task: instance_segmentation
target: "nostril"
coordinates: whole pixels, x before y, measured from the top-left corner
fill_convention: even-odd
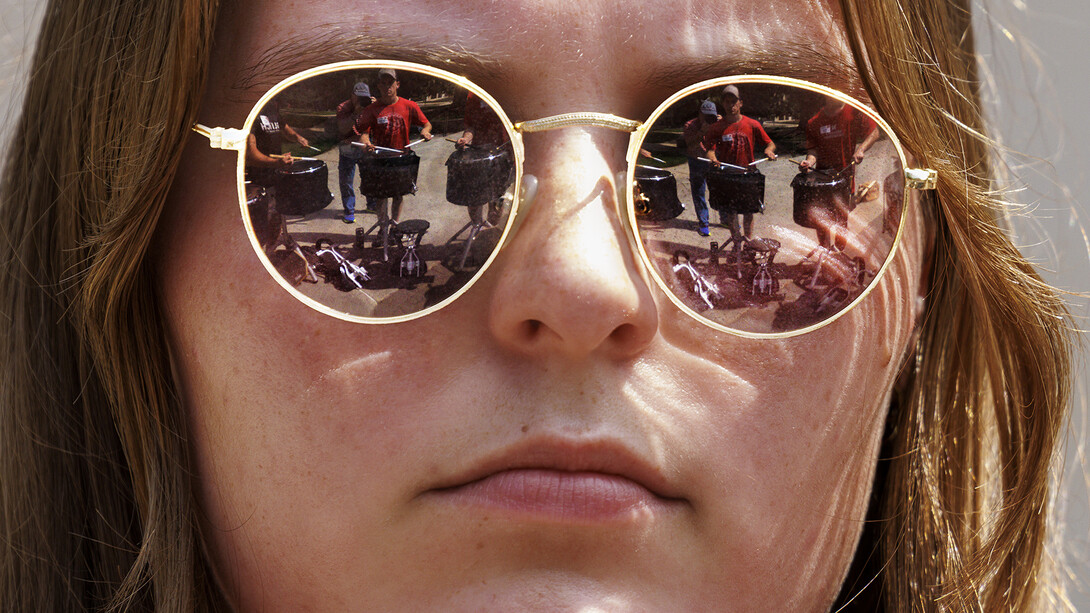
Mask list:
[[[613,330],[610,335],[610,339],[618,342],[622,342],[631,337],[634,332],[633,325],[625,323],[620,325]]]
[[[630,323],[626,323],[618,326],[613,330],[609,337],[612,343],[616,346],[625,346],[634,343],[640,335],[640,331],[636,325]]]
[[[543,324],[541,321],[534,319],[529,319],[521,323],[522,331],[522,336],[527,340],[531,340],[536,339]]]

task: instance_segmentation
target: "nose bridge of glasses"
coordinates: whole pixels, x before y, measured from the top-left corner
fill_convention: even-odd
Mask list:
[[[514,123],[513,128],[517,136],[524,134],[548,131],[571,127],[599,127],[632,134],[638,131],[644,122],[620,117],[612,114],[593,112],[570,112],[537,119]],[[627,188],[626,173],[622,171],[614,177],[617,190],[615,197],[615,203],[618,208],[617,212],[626,231],[630,233],[632,229],[626,216],[621,213],[620,206],[625,200],[625,192]],[[534,190],[536,194],[536,177],[529,176],[533,181]],[[530,207],[521,205],[520,209],[524,212]]]
[[[540,132],[568,127],[599,127],[631,133],[636,131],[642,124],[642,122],[624,118],[611,114],[592,112],[574,112],[561,114],[538,119],[515,123],[514,128],[516,132],[529,133]]]

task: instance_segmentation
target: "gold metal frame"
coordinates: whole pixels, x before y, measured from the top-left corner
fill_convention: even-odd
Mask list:
[[[263,95],[252,108],[241,129],[211,128],[198,124],[192,129],[210,139],[210,147],[238,151],[237,180],[240,209],[252,246],[270,275],[286,290],[309,307],[341,320],[373,324],[399,323],[422,317],[442,308],[469,290],[491,265],[517,225],[525,155],[522,134],[579,126],[601,127],[630,133],[625,179],[622,185],[625,211],[620,210],[622,198],[616,198],[617,215],[627,229],[626,234],[631,248],[640,256],[644,270],[679,309],[711,328],[730,334],[750,338],[786,338],[801,335],[832,323],[857,305],[872,291],[891,263],[899,246],[911,189],[935,189],[936,171],[928,169],[909,168],[904,149],[889,125],[871,108],[839,91],[810,82],[791,78],[756,75],[740,75],[711,79],[691,85],[675,93],[657,107],[647,120],[643,122],[595,112],[573,112],[517,123],[512,122],[495,99],[487,92],[464,77],[428,65],[392,60],[358,60],[323,65],[296,74],[280,82]],[[244,178],[246,142],[253,124],[262,108],[286,88],[311,77],[341,70],[373,69],[390,68],[445,79],[472,92],[492,107],[508,132],[514,153],[516,170],[513,201],[508,223],[493,252],[473,277],[448,298],[419,312],[393,317],[376,318],[350,315],[330,308],[304,295],[285,280],[266,257],[257,240],[247,211]],[[800,329],[778,333],[757,333],[733,329],[709,320],[685,304],[672,291],[653,265],[639,237],[633,189],[636,164],[642,142],[659,116],[680,99],[699,91],[731,84],[749,84],[754,83],[781,85],[804,89],[830,96],[859,109],[876,122],[893,143],[905,175],[904,200],[896,234],[889,253],[871,283],[849,304],[829,318]]]
[[[420,64],[390,60],[358,60],[322,65],[293,75],[275,85],[255,103],[241,129],[209,128],[198,124],[193,130],[209,138],[212,147],[238,151],[236,177],[241,214],[253,249],[268,272],[284,289],[308,306],[327,315],[350,322],[373,324],[388,324],[404,322],[425,316],[444,307],[458,298],[478,281],[480,277],[491,265],[506,242],[514,224],[509,222],[503,231],[496,247],[473,277],[454,293],[443,300],[418,312],[391,317],[370,317],[354,315],[335,310],[305,295],[282,277],[269,260],[258,242],[247,210],[244,178],[247,137],[261,109],[284,90],[311,77],[338,71],[392,68],[399,71],[420,73],[447,80],[472,92],[494,109],[511,138],[515,161],[515,181],[512,188],[514,193],[509,218],[512,223],[518,214],[520,188],[523,173],[524,151],[520,134],[495,100],[490,94],[464,77],[436,68]]]

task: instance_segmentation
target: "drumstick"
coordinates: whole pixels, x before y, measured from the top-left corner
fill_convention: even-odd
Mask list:
[[[663,160],[653,156],[649,155],[648,155],[644,157],[646,157],[661,164],[666,165],[667,163]]]
[[[394,153],[403,153],[403,151],[399,149],[395,149],[378,146],[373,144],[369,145],[376,150]],[[361,142],[353,142],[350,144],[357,146],[366,148],[368,145]]]
[[[488,148],[484,146],[477,145],[472,143],[468,143],[462,146],[468,149],[478,150],[479,151],[488,150]],[[457,144],[458,140],[447,137],[445,140],[449,142]],[[500,145],[495,147],[491,150],[499,149],[505,145]]]
[[[318,148],[313,146],[307,145],[307,148],[309,148],[315,151],[322,151]]]
[[[713,162],[710,159],[701,157],[697,159],[711,163],[714,163],[723,166],[731,167],[732,168],[743,171],[747,171],[747,168],[728,163],[722,162]]]
[[[754,166],[756,165],[770,160],[770,158],[766,157],[749,163],[749,166]]]
[[[834,176],[835,175],[830,175],[828,171],[824,170],[820,170],[812,167],[808,167],[809,170],[815,172],[819,173],[828,177]],[[788,159],[788,161],[800,166],[800,170],[801,169],[803,162],[798,161],[793,159]]]
[[[657,170],[661,170],[661,168],[646,165],[636,164],[636,167],[639,168]]]
[[[404,149],[408,149],[428,139],[425,139],[422,138],[418,140],[408,144]]]
[[[292,156],[291,159],[295,161],[321,161],[316,158],[310,157]],[[282,160],[285,159],[286,154],[274,154],[269,156],[273,158]]]
[[[840,170],[835,173],[835,176],[838,177],[849,169],[853,167],[857,162],[853,159],[847,166]]]

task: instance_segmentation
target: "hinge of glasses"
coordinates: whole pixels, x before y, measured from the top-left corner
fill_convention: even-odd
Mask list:
[[[932,169],[926,169],[908,168],[905,172],[908,187],[912,189],[921,190],[932,190],[936,189],[937,175],[937,171]]]
[[[194,131],[208,138],[212,148],[230,150],[240,150],[244,149],[248,137],[248,133],[240,129],[216,127],[212,128],[199,124],[193,126]]]

